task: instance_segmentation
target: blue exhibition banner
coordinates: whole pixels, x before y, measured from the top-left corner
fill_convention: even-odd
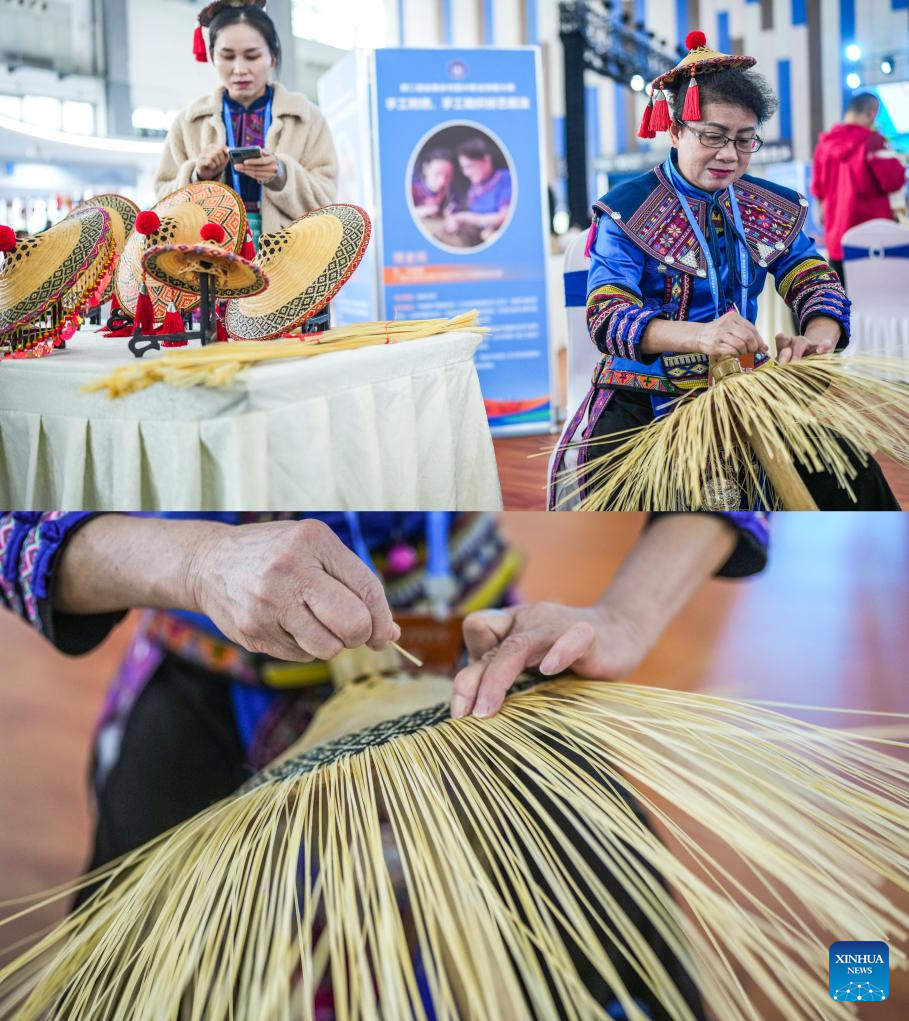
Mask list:
[[[475,358],[490,424],[496,432],[530,432],[548,429],[552,416],[546,294],[547,247],[538,92],[538,49],[526,47],[511,49],[379,49],[374,54],[375,161],[381,210],[380,233],[385,317],[395,319],[446,317],[475,308],[490,331]]]

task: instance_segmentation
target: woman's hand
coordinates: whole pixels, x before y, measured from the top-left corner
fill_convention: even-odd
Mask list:
[[[754,325],[744,318],[735,309],[731,309],[718,319],[700,325],[695,335],[694,351],[709,356],[738,356],[768,351],[767,346]]]
[[[260,158],[251,159],[236,165],[236,169],[262,184],[268,184],[279,174],[279,161],[275,154],[266,152],[263,148]]]
[[[493,716],[501,707],[508,691],[523,671],[536,667],[544,675],[554,675],[570,669],[590,679],[617,680],[633,671],[650,647],[639,635],[632,620],[604,603],[591,607],[573,607],[545,602],[501,610],[483,611],[471,614],[463,622],[464,639],[472,662],[456,675],[451,706],[452,716]]]
[[[783,364],[798,360],[809,355],[829,353],[835,349],[836,341],[832,339],[814,340],[807,336],[791,336],[779,333],[775,337],[778,363]]]
[[[206,147],[196,160],[196,177],[200,180],[212,180],[218,178],[222,173],[228,161],[228,150],[226,145],[216,143]]]
[[[264,653],[283,660],[301,662],[334,657],[344,648],[355,648],[365,644],[377,649],[400,637],[400,629],[394,624],[381,582],[322,522],[310,520],[215,528],[192,557],[187,580],[195,604],[229,638],[250,651]]]

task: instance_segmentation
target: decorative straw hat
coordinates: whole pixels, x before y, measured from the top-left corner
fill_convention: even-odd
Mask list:
[[[680,120],[697,121],[701,119],[698,87],[696,77],[730,68],[748,68],[754,66],[756,59],[750,56],[725,54],[708,47],[704,33],[694,30],[686,36],[685,45],[689,52],[674,68],[654,79],[649,102],[644,112],[638,134],[642,138],[654,138],[657,132],[668,131],[671,121],[664,89],[676,89],[686,77],[691,79]]]
[[[189,184],[162,199],[147,216],[140,212],[133,232],[129,236],[118,264],[115,279],[116,294],[122,308],[135,317],[138,299],[145,283],[142,257],[148,249],[164,245],[197,245],[201,229],[208,223],[218,224],[225,231],[224,250],[238,252],[245,239],[247,226],[244,206],[235,191],[220,182],[204,181]],[[172,301],[180,313],[191,311],[199,304],[198,294],[186,289],[179,289],[159,282],[148,281],[148,291],[156,320],[161,320]]]
[[[279,336],[294,329],[324,308],[354,272],[368,246],[371,230],[370,218],[362,208],[348,204],[333,204],[305,215],[280,232],[261,236],[256,261],[267,272],[270,283],[268,289],[255,297],[237,299],[228,302],[225,318],[227,332],[235,338],[245,340],[263,340]]]
[[[109,278],[97,303],[102,304],[111,298],[114,288],[114,274],[117,261],[124,248],[126,239],[133,230],[139,207],[127,197],[113,193],[105,193],[83,201],[71,211],[70,216],[80,216],[87,210],[100,207],[108,211],[115,248],[115,258]]]
[[[43,355],[73,334],[81,321],[81,312],[95,300],[98,287],[109,273],[115,256],[114,240],[108,212],[99,207],[62,221],[35,236],[18,239],[10,228],[0,228],[0,251],[6,253],[0,272],[0,342],[10,346],[14,354]]]
[[[142,264],[150,278],[181,291],[200,292],[200,277],[204,272],[214,276],[217,298],[251,296],[264,290],[269,284],[268,278],[256,264],[220,246],[218,236],[224,237],[223,229],[213,224],[205,224],[200,231],[202,239],[211,243],[183,244],[163,244],[147,250],[142,258]]]
[[[207,28],[216,14],[225,7],[238,7],[255,6],[265,8],[266,0],[214,0],[214,2],[207,4],[200,12],[198,16],[198,23],[194,33],[193,44],[193,54],[198,62],[207,62],[208,58],[204,37],[202,31],[203,27]]]

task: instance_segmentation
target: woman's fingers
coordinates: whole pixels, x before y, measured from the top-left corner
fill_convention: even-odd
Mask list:
[[[556,640],[541,662],[539,668],[540,672],[546,675],[552,675],[564,672],[584,656],[591,652],[596,642],[596,633],[591,623],[584,621],[580,621],[572,626]]]
[[[509,634],[496,649],[484,656],[485,668],[480,679],[472,714],[479,717],[488,717],[494,715],[501,707],[508,692],[521,673],[528,667],[538,663],[543,650],[538,647],[539,643],[527,632]]]
[[[456,719],[467,715],[472,711],[481,680],[487,664],[487,660],[479,660],[470,664],[459,671],[454,680],[454,685],[451,703],[451,715]]]
[[[486,653],[492,650],[505,638],[512,628],[515,619],[513,610],[496,609],[476,612],[466,616],[462,626],[463,636],[470,660],[479,659]]]

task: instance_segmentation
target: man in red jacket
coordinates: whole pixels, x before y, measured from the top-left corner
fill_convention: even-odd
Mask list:
[[[819,200],[819,220],[824,227],[828,258],[842,280],[843,274],[842,235],[851,227],[875,218],[893,219],[888,193],[903,189],[906,179],[905,168],[900,160],[887,150],[886,139],[872,128],[880,107],[878,98],[873,93],[857,93],[849,101],[843,122],[820,136],[815,153],[811,187],[812,194]]]

